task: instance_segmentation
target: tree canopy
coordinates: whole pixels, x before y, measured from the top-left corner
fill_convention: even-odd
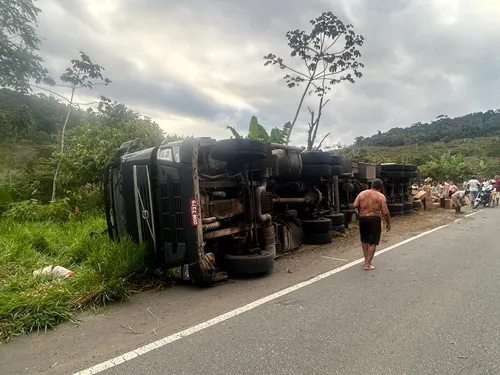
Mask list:
[[[392,128],[386,132],[380,132],[370,137],[357,137],[354,143],[358,146],[386,146],[391,147],[426,142],[441,142],[448,143],[452,140],[482,137],[489,136],[500,135],[500,109],[483,112],[477,112],[454,118],[450,118],[445,115],[440,115],[433,121],[429,123],[424,123],[418,122],[408,127],[403,128],[401,127]]]
[[[40,40],[36,33],[36,22],[40,9],[35,6],[33,0],[0,0],[0,87],[8,87],[20,92],[26,92],[31,91],[30,85],[31,81],[38,84],[43,83],[52,84],[53,80],[49,76],[47,69],[43,65],[43,59],[37,53],[39,48]]]

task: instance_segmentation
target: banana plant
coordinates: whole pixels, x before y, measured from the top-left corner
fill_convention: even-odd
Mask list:
[[[252,116],[249,125],[248,135],[247,138],[259,140],[268,143],[272,143],[287,144],[292,128],[292,126],[290,122],[285,123],[281,129],[276,127],[272,129],[270,135],[267,131],[258,121],[257,116]],[[243,138],[234,127],[230,126],[226,126],[231,132],[234,138],[239,139]]]

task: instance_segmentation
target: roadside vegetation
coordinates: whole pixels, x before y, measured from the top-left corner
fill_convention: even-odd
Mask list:
[[[36,215],[50,206],[40,206],[35,203],[30,203],[31,211],[15,208],[4,213],[4,217],[0,222],[0,303],[0,341],[5,341],[17,335],[52,328],[61,322],[74,319],[75,312],[88,308],[96,308],[112,301],[122,300],[127,297],[137,288],[145,285],[146,275],[136,273],[145,269],[144,254],[141,248],[127,240],[117,243],[110,242],[106,235],[100,235],[106,223],[101,215],[89,215],[78,219],[68,220],[68,211],[64,203],[51,208],[53,218],[40,220]],[[33,275],[33,271],[50,265],[62,266],[74,272],[76,276],[68,278],[59,278],[48,275]]]

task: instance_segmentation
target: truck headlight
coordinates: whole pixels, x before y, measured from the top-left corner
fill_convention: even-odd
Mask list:
[[[174,146],[173,149],[173,153],[175,162],[180,162],[180,146]]]
[[[168,161],[172,162],[174,161],[173,157],[173,153],[171,148],[164,148],[158,150],[157,159],[165,160]]]

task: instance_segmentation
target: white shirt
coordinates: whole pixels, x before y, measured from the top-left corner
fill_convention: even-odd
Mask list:
[[[479,191],[479,187],[480,183],[478,180],[473,179],[468,182],[469,190],[472,191]]]

